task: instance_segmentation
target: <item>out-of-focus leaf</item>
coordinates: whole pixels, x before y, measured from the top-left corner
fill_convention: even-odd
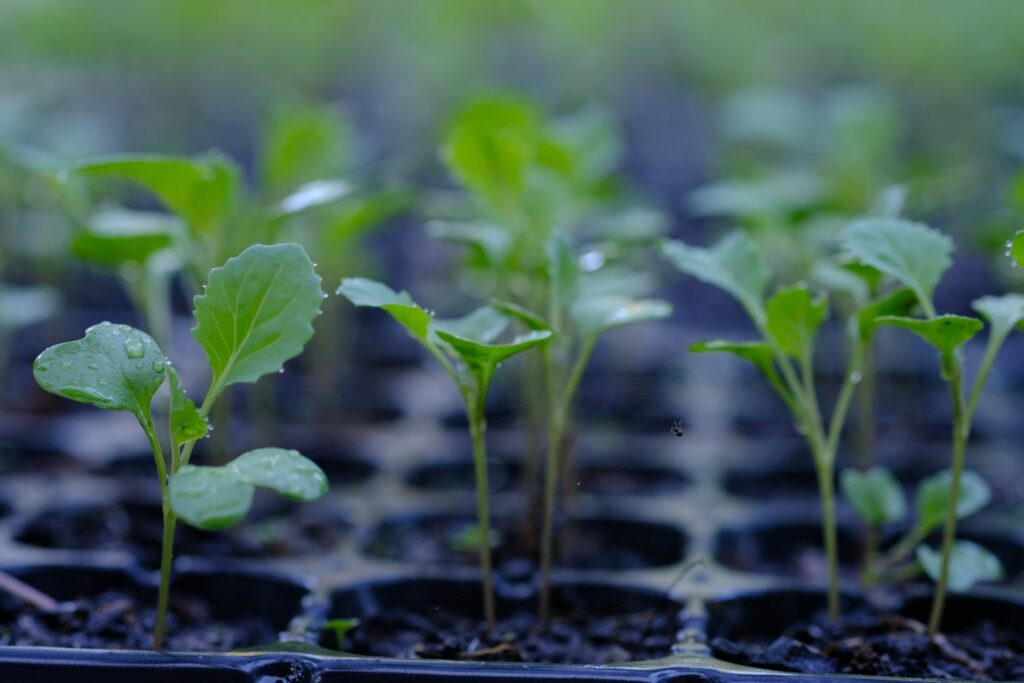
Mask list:
[[[952,474],[948,469],[927,478],[919,485],[916,496],[916,505],[918,518],[917,525],[921,528],[929,531],[938,527],[945,521],[951,492]],[[958,519],[973,515],[987,505],[991,498],[990,488],[983,478],[975,472],[966,469],[961,475],[956,511]]]
[[[959,593],[968,592],[976,583],[998,581],[1004,577],[1003,565],[995,555],[980,545],[966,540],[959,540],[954,543],[950,560],[948,578],[948,588],[951,592]],[[941,573],[941,551],[926,545],[922,545],[917,548],[916,557],[927,575],[934,581],[938,581]]]
[[[906,499],[902,488],[892,473],[882,467],[873,467],[865,471],[847,469],[842,472],[840,479],[840,485],[843,495],[864,521],[872,526],[901,521],[906,513]]]
[[[766,331],[771,338],[785,354],[797,359],[808,359],[812,356],[814,344],[818,329],[828,315],[828,301],[823,297],[814,298],[806,288],[792,287],[779,291],[769,299],[766,305]]]

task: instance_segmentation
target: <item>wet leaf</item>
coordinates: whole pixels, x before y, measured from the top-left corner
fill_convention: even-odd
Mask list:
[[[205,467],[185,464],[169,480],[169,499],[172,510],[177,517],[189,525],[208,530],[224,529],[240,522],[246,515],[251,507],[254,490],[253,486],[239,479],[233,471],[226,467]]]
[[[211,272],[204,294],[195,297],[195,316],[197,324],[192,333],[206,353],[213,372],[213,386],[223,387],[240,382],[254,382],[262,376],[280,369],[286,361],[298,355],[313,333],[312,321],[318,315],[323,297],[318,276],[310,259],[303,248],[296,244],[254,245]]]
[[[336,292],[345,297],[356,306],[376,307],[385,310],[415,338],[423,342],[427,341],[433,315],[415,303],[407,292],[396,292],[384,284],[365,278],[345,278]]]
[[[233,460],[228,466],[240,481],[256,486],[272,490],[289,499],[304,501],[310,501],[320,499],[328,492],[328,479],[320,467],[297,451],[278,448],[260,448],[246,453]]]
[[[34,376],[41,387],[50,392],[72,400],[90,404],[103,409],[131,412],[141,422],[148,422],[152,397],[163,383],[166,375],[167,358],[149,335],[128,326],[104,322],[87,329],[84,338],[52,346],[41,353],[36,359],[33,366]]]
[[[193,401],[188,396],[180,382],[177,372],[171,367],[167,368],[171,399],[169,419],[172,438],[175,444],[180,445],[203,438],[207,435],[209,428],[207,419],[203,417]]]

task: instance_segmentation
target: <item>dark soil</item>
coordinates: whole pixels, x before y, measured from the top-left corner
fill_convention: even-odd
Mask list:
[[[58,612],[46,613],[24,606],[7,595],[0,600],[0,645],[37,646],[114,649],[151,649],[155,616],[156,595],[144,595],[122,590],[110,590],[94,596],[81,597],[69,602],[62,603]],[[229,619],[218,618],[209,602],[197,596],[172,592],[165,649],[173,651],[225,651],[276,642],[279,635],[271,622],[255,614],[241,613]]]
[[[535,614],[531,612],[500,619],[492,632],[477,618],[444,609],[432,610],[425,614],[402,608],[393,608],[362,620],[359,625],[345,635],[344,644],[339,644],[333,633],[325,632],[321,639],[322,646],[357,654],[388,657],[482,661],[497,661],[593,665],[653,659],[670,655],[678,625],[677,608],[613,616],[575,615],[555,615],[546,627],[538,627]]]
[[[256,507],[251,517],[232,529],[216,532],[207,532],[182,524],[176,528],[175,555],[215,558],[297,557],[330,550],[347,535],[351,524],[322,504],[304,505],[277,502]],[[41,547],[80,550],[125,550],[136,556],[143,563],[152,566],[158,564],[162,538],[162,515],[158,504],[126,503],[121,505],[101,505],[64,508],[45,512],[27,524],[15,539],[22,543]]]
[[[1024,638],[1019,633],[1000,630],[991,621],[982,621],[958,633],[929,639],[924,624],[916,620],[863,608],[831,624],[822,616],[794,625],[774,641],[753,642],[722,637],[714,638],[710,644],[715,655],[731,662],[777,670],[816,674],[846,674],[1005,681],[1024,680]]]
[[[682,532],[670,526],[625,520],[594,519],[577,521],[555,532],[560,545],[556,559],[557,565],[565,568],[623,570],[669,565],[682,560],[686,550],[686,539]],[[373,557],[417,565],[454,565],[473,566],[479,562],[478,547],[462,542],[468,531],[475,528],[475,517],[460,515],[430,515],[393,520],[382,525],[364,547],[365,552]],[[492,521],[493,560],[497,572],[512,581],[532,575],[536,562],[536,553],[528,547],[528,540],[522,538],[516,520],[496,519]]]

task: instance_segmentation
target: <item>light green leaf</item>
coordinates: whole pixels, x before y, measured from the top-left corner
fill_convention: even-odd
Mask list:
[[[873,467],[865,471],[845,469],[840,476],[840,487],[845,498],[866,523],[876,526],[902,520],[906,513],[906,499],[902,488],[892,473],[882,467]]]
[[[179,215],[195,233],[209,233],[223,225],[232,208],[239,182],[239,171],[229,160],[217,153],[211,153],[192,159],[181,157],[153,155],[123,155],[100,158],[80,164],[73,169],[76,173],[91,176],[107,176],[120,178],[138,183],[156,195],[170,210]]]
[[[1012,258],[1014,263],[1019,267],[1024,267],[1024,231],[1019,231],[1009,243],[1008,255]],[[1021,175],[1022,180],[1020,184],[1022,191],[1022,196],[1024,196],[1024,175]]]
[[[728,180],[717,181],[698,189],[690,195],[689,202],[696,214],[708,216],[732,216],[742,218],[768,216],[785,213],[812,206],[823,199],[825,186],[817,176],[800,172],[787,172],[756,179]]]
[[[665,301],[652,299],[634,299],[627,297],[607,295],[603,296],[586,296],[575,301],[571,307],[572,319],[583,336],[590,337],[596,336],[612,328],[640,322],[656,320],[668,317],[672,311],[671,305]]]
[[[264,134],[260,164],[261,179],[264,188],[275,199],[291,189],[320,178],[332,177],[346,170],[351,133],[342,112],[328,107],[301,105],[294,105],[280,109],[270,119]]]
[[[766,332],[785,354],[797,359],[809,359],[813,352],[814,343],[818,329],[828,315],[828,301],[824,296],[814,298],[806,288],[792,287],[778,291],[766,304]]]
[[[551,331],[532,331],[516,337],[510,342],[506,344],[489,344],[471,340],[438,330],[436,335],[450,347],[455,354],[468,366],[476,369],[493,367],[508,358],[544,343],[551,337]]]
[[[240,522],[246,515],[251,507],[254,490],[253,486],[239,479],[233,471],[226,467],[205,467],[185,464],[169,480],[169,497],[171,508],[175,515],[189,525],[208,530],[224,529]]]
[[[721,340],[695,342],[689,349],[692,353],[729,353],[752,363],[768,376],[773,376],[777,374],[774,365],[774,356],[771,346],[765,341],[736,342]]]
[[[954,543],[950,559],[948,577],[948,588],[951,592],[960,593],[969,591],[976,583],[998,581],[1004,577],[1004,571],[1001,563],[995,555],[980,545],[966,540],[959,540]],[[926,545],[920,545],[916,551],[916,557],[927,575],[934,581],[938,581],[941,573],[941,551]]]
[[[396,292],[384,284],[365,278],[344,278],[336,293],[345,297],[356,306],[376,307],[385,310],[415,338],[426,344],[433,314],[418,306],[407,292]]]
[[[77,257],[86,261],[111,268],[117,268],[128,262],[143,264],[154,254],[171,246],[175,235],[181,231],[180,223],[166,214],[118,209],[113,209],[100,212],[92,216],[87,227],[77,232],[72,239],[72,253]]]
[[[855,222],[848,228],[844,236],[844,246],[861,261],[894,278],[914,291],[923,306],[930,307],[934,290],[942,276],[952,263],[951,255],[953,244],[950,238],[922,224],[895,218],[880,218],[864,218]]]
[[[262,376],[280,369],[286,361],[299,354],[313,333],[312,321],[318,315],[323,297],[318,276],[310,259],[303,248],[297,244],[255,245],[211,271],[205,293],[194,298],[197,326],[191,331],[208,357],[213,373],[213,386],[221,388],[239,382],[254,382]]]
[[[975,336],[984,326],[983,322],[975,318],[953,315],[944,315],[930,319],[923,319],[895,316],[880,316],[875,321],[880,325],[886,325],[899,327],[909,330],[933,347],[939,350],[943,357],[947,357],[957,349]]]
[[[864,279],[841,264],[831,261],[821,261],[814,266],[811,277],[813,281],[832,292],[841,294],[850,298],[856,306],[861,307],[867,304],[870,297],[870,286]]]
[[[293,500],[310,501],[322,498],[328,491],[328,480],[322,469],[313,462],[296,451],[277,448],[261,448],[245,453],[227,465],[241,482],[272,490],[285,497]]]
[[[737,232],[728,236],[709,249],[693,247],[677,241],[666,241],[661,243],[661,252],[679,270],[705,282],[718,286],[738,299],[759,326],[765,322],[764,302],[764,292],[771,278],[771,272],[764,260],[757,244],[743,233]]]
[[[149,422],[151,398],[163,383],[166,375],[167,358],[149,335],[128,326],[105,322],[86,329],[85,338],[56,345],[45,350],[35,360],[33,368],[35,379],[43,389],[55,394],[104,409],[131,412],[141,423]]]
[[[485,306],[477,309],[466,315],[459,318],[443,320],[434,320],[433,325],[435,330],[483,344],[490,344],[502,334],[508,325],[509,319],[493,307]]]
[[[168,372],[171,399],[169,420],[172,438],[175,444],[180,445],[203,438],[207,435],[209,428],[207,419],[201,415],[195,404],[188,396],[180,382],[177,372],[170,366]]]
[[[541,331],[550,329],[549,323],[535,313],[517,304],[501,300],[492,300],[491,305],[493,308],[506,315],[517,319],[525,325],[528,329]]]
[[[928,531],[936,528],[945,522],[951,490],[952,478],[951,472],[947,469],[927,478],[919,485],[916,496],[917,526]],[[961,519],[974,514],[987,505],[991,498],[990,488],[983,478],[975,472],[967,470],[961,473],[959,493],[957,501],[957,518]]]
[[[917,303],[917,296],[908,288],[902,288],[890,294],[879,298],[871,302],[857,313],[857,330],[862,342],[866,343],[871,339],[880,323],[880,319],[888,317],[903,317],[911,311]]]
[[[12,286],[0,284],[0,330],[13,330],[40,322],[47,319],[55,314],[60,304],[60,297],[55,289],[45,286]]]
[[[1008,294],[1001,296],[985,296],[973,302],[972,307],[987,320],[990,326],[990,334],[996,339],[1003,340],[1015,329],[1019,329],[1024,319],[1024,295],[1014,294]]]
[[[341,648],[344,647],[344,637],[351,631],[360,625],[360,620],[356,618],[338,618],[328,620],[321,626],[321,630],[332,632],[335,637],[337,643],[337,647]]]

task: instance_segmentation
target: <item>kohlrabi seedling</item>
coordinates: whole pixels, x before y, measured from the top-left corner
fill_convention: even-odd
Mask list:
[[[297,452],[264,447],[244,454],[222,467],[201,467],[189,463],[196,441],[207,435],[209,411],[226,388],[237,383],[251,383],[280,369],[285,361],[298,355],[313,333],[312,324],[324,296],[314,266],[301,246],[294,244],[255,245],[211,271],[203,294],[194,298],[196,326],[192,333],[207,355],[213,380],[200,407],[188,398],[174,368],[150,335],[136,329],[107,322],[88,328],[84,338],[47,348],[34,362],[35,379],[46,391],[105,409],[130,412],[142,427],[153,453],[162,499],[164,529],[154,650],[162,646],[165,633],[176,520],[205,529],[222,529],[240,521],[250,509],[254,487],[267,488],[293,500],[314,500],[326,494],[327,480],[320,468]],[[170,454],[167,458],[158,435],[151,406],[154,395],[166,382],[170,392],[168,416]]]
[[[934,291],[946,270],[951,266],[953,244],[950,238],[922,224],[893,218],[864,219],[850,226],[844,237],[845,247],[858,259],[895,280],[912,292],[923,316],[888,315],[878,318],[878,323],[907,329],[939,352],[940,375],[948,384],[953,406],[951,478],[943,525],[943,537],[935,595],[929,620],[929,632],[934,635],[940,627],[955,551],[957,521],[963,486],[963,474],[967,445],[973,420],[981,394],[998,352],[1012,331],[1024,321],[1024,296],[1010,294],[1000,297],[986,296],[974,302],[973,307],[989,324],[988,342],[981,364],[967,394],[966,390],[961,348],[985,327],[981,319],[955,315],[938,315],[933,298]],[[926,567],[935,566],[934,557],[926,551],[920,558]]]
[[[337,292],[356,305],[380,308],[390,314],[411,336],[422,344],[454,382],[463,400],[468,420],[473,452],[483,594],[484,615],[488,625],[494,627],[496,620],[491,562],[490,518],[487,477],[486,430],[485,408],[489,386],[494,373],[503,361],[522,352],[546,343],[552,334],[548,329],[534,329],[505,343],[497,341],[509,325],[511,317],[492,307],[483,307],[459,319],[437,320],[433,313],[417,305],[407,292],[396,292],[381,283],[361,278],[343,280]]]
[[[807,442],[816,469],[822,508],[822,527],[829,579],[828,598],[829,613],[833,618],[839,614],[838,550],[835,513],[834,474],[836,456],[851,400],[862,377],[866,351],[877,328],[879,316],[904,312],[912,295],[902,290],[852,306],[847,314],[850,356],[841,389],[828,421],[824,419],[817,392],[813,359],[817,332],[830,311],[825,295],[814,295],[804,286],[786,286],[767,299],[765,293],[773,276],[755,241],[740,232],[728,236],[710,249],[697,248],[675,241],[662,242],[662,254],[681,271],[723,289],[739,301],[753,322],[761,337],[752,341],[706,341],[690,346],[693,352],[727,352],[753,363],[764,375],[791,412],[797,429]]]
[[[889,471],[877,466],[865,471],[845,470],[840,477],[842,493],[868,527],[868,548],[861,582],[867,587],[908,579],[923,570],[935,582],[941,577],[941,553],[923,542],[943,524],[951,498],[953,477],[950,470],[945,470],[926,479],[918,486],[915,501],[916,518],[908,530],[884,553],[878,553],[878,541],[883,525],[905,522],[907,507],[902,487]],[[993,554],[973,542],[958,540],[953,546],[948,578],[950,590],[961,593],[980,581],[993,581],[1002,578],[1002,565]],[[981,476],[971,471],[963,471],[960,480],[959,499],[956,506],[957,519],[961,519],[979,512],[990,500],[989,487]]]

